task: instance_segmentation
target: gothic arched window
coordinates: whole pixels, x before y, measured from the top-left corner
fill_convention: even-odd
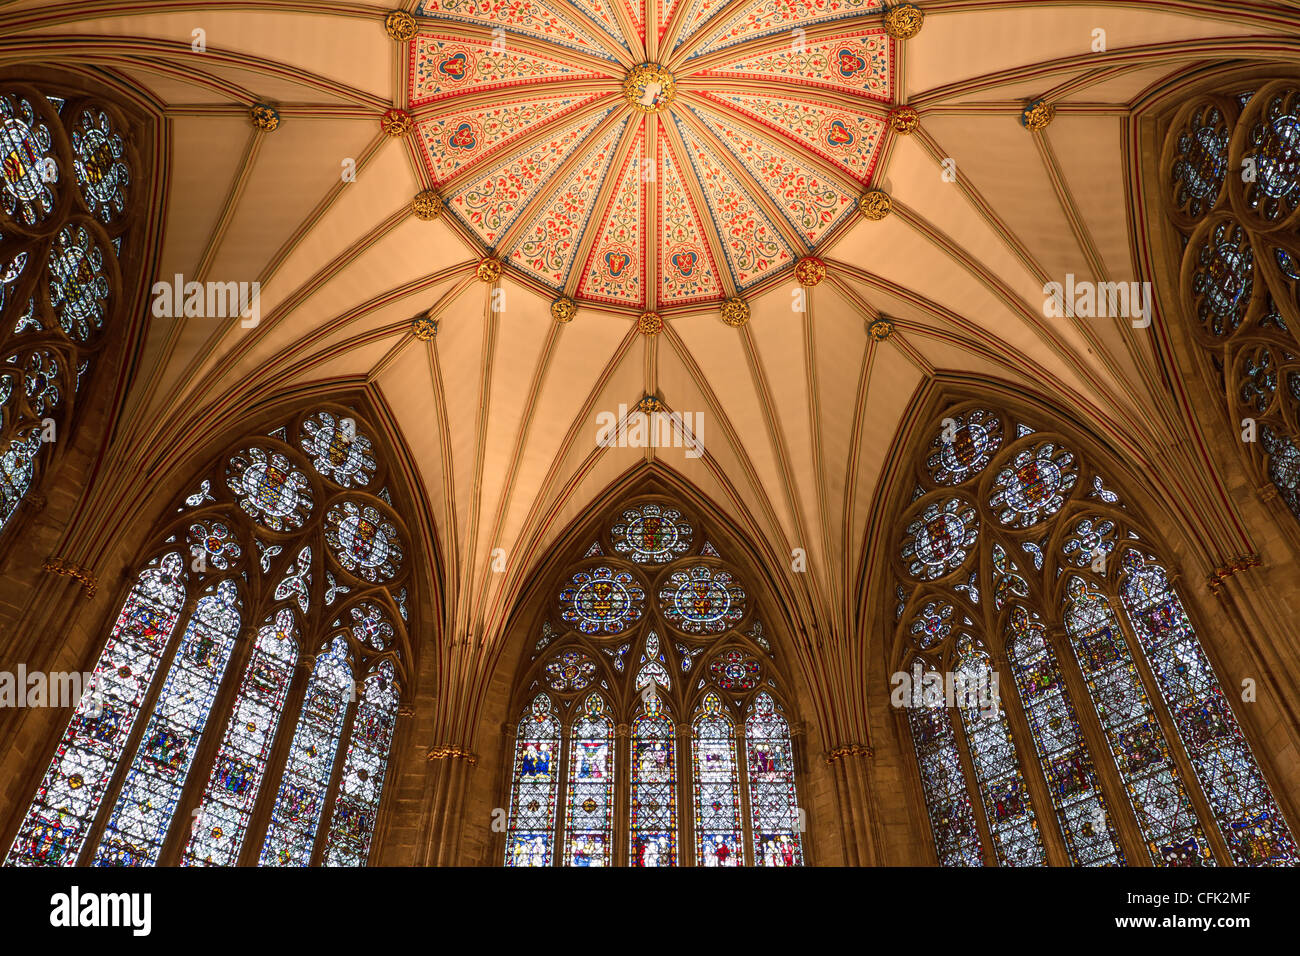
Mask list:
[[[1163,204],[1183,250],[1179,288],[1181,309],[1218,390],[1224,395],[1232,429],[1255,469],[1255,480],[1267,498],[1275,493],[1300,520],[1300,82],[1280,80],[1226,95],[1201,96],[1179,111],[1167,136],[1161,165]]]
[[[136,165],[123,132],[126,126],[113,107],[87,95],[47,96],[30,86],[0,83],[0,531],[5,528],[26,496],[33,493],[49,456],[45,446],[65,440],[73,421],[77,395],[123,306],[123,287],[118,258],[135,212],[133,177]]]
[[[347,407],[321,406],[234,446],[177,502],[129,591],[93,674],[5,860],[7,865],[234,865],[241,861],[266,865],[364,865],[370,854],[409,655],[406,541],[368,425]]]
[[[740,576],[677,506],[656,499],[621,506],[579,560],[562,573],[520,686],[504,859],[510,866],[595,865],[672,866],[803,865],[804,851],[792,735],[772,648]]]
[[[1291,829],[1282,815],[1146,526],[1072,443],[1003,411],[968,404],[948,411],[917,466],[912,501],[899,523],[894,568],[899,579],[892,701],[906,714],[940,864],[1045,865],[1053,843],[1073,865],[1120,865],[1145,855],[1155,865],[1293,865],[1300,861]]]

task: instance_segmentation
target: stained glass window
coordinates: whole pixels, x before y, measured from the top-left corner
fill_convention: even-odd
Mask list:
[[[611,866],[613,848],[614,744],[614,724],[604,712],[604,700],[597,694],[590,694],[583,703],[583,711],[573,725],[569,756],[568,795],[565,824],[565,842],[566,864],[574,866]]]
[[[1300,270],[1296,266],[1297,232],[1293,214],[1300,202],[1300,86],[1287,79],[1268,82],[1249,92],[1207,93],[1180,109],[1167,133],[1164,206],[1172,230],[1182,250],[1182,263],[1168,291],[1189,304],[1188,327],[1192,340],[1208,357],[1206,380],[1213,392],[1225,398],[1223,421],[1260,487],[1272,483],[1280,500],[1300,521],[1300,452],[1300,392],[1279,371],[1294,368],[1294,357],[1300,353]],[[1229,143],[1241,141],[1241,158],[1229,161]],[[1233,163],[1253,175],[1228,175]]]
[[[1190,617],[1161,565],[1148,555],[1143,530],[1099,471],[1085,468],[1077,452],[1013,415],[981,406],[951,411],[943,420],[949,437],[934,440],[913,472],[920,492],[898,522],[896,658],[895,686],[914,690],[891,698],[906,710],[937,853],[944,865],[972,865],[991,858],[1003,865],[1044,864],[1052,857],[1051,843],[1073,865],[1121,865],[1136,858],[1161,866],[1295,863],[1295,841],[1196,636]],[[1018,436],[971,467],[943,466],[945,447],[975,412]],[[976,696],[981,706],[972,706],[971,684],[996,683],[998,654],[1005,655],[1015,692]],[[982,603],[973,582],[988,569],[993,599]],[[1223,857],[1205,834],[1217,825],[1231,855]],[[1030,731],[1027,744],[1013,737],[1021,718]],[[1119,818],[1131,820],[1143,841],[1132,840]],[[1201,818],[1198,784],[1214,817]],[[984,504],[977,508],[964,496],[978,490]],[[1039,773],[1046,788],[1037,792],[1030,779]],[[1165,733],[1166,718],[1179,732],[1176,740]],[[980,460],[967,449],[956,462]],[[1155,683],[1141,668],[1144,657]]]
[[[766,692],[760,692],[755,699],[745,725],[753,853],[755,866],[802,866],[802,841],[789,724],[776,709],[775,701]]]
[[[345,570],[369,583],[382,583],[392,580],[400,570],[403,554],[396,525],[373,504],[344,500],[331,509],[325,517],[325,537],[335,557]]]
[[[505,861],[508,866],[546,866],[551,864],[554,834],[556,797],[560,771],[559,760],[560,730],[550,699],[540,694],[518,725],[507,843]]]
[[[677,558],[689,549],[693,536],[693,530],[679,511],[656,503],[646,503],[636,508],[625,511],[611,529],[615,552],[639,564],[662,564]]]
[[[692,634],[717,634],[734,625],[743,617],[746,607],[746,593],[728,572],[704,566],[695,566],[671,573],[660,591],[659,598],[662,612],[667,620],[680,630]]]
[[[948,866],[983,866],[980,838],[972,810],[958,748],[949,713],[943,706],[922,706],[918,700],[907,707],[907,715],[922,781],[936,849],[940,864]],[[914,671],[919,675],[922,669],[918,666]]]
[[[313,458],[312,463],[318,472],[344,488],[368,486],[373,479],[377,465],[372,444],[366,436],[357,432],[355,419],[337,416],[328,411],[319,411],[305,421],[302,428],[301,448]]]
[[[942,485],[951,485],[963,483],[986,468],[992,454],[996,453],[1002,442],[1002,422],[995,414],[985,409],[976,408],[964,413],[958,413],[945,419],[939,434],[933,438],[926,468],[935,483]]]
[[[182,864],[235,865],[243,845],[252,811],[262,787],[270,753],[298,655],[299,639],[294,615],[287,607],[259,629],[254,648],[242,679],[238,699],[233,709],[198,810]]]
[[[1003,865],[1026,866],[1045,865],[1046,857],[1034,812],[1019,765],[1016,746],[1005,715],[995,697],[983,689],[990,686],[992,669],[987,653],[963,635],[957,645],[959,656],[955,662],[955,675],[972,693],[972,700],[957,709],[963,724],[975,774],[997,857]]]
[[[558,595],[529,644],[515,704],[521,717],[510,758],[512,771],[502,859],[509,866],[723,866],[804,864],[803,814],[797,803],[793,742],[780,695],[781,678],[773,639],[751,612],[751,596],[738,576],[708,543],[708,529],[670,501],[651,499],[620,503],[579,539],[599,538],[545,592]],[[657,585],[647,594],[646,573]]]
[[[14,865],[192,865],[365,865],[371,854],[404,687],[406,616],[399,612],[406,564],[400,519],[384,505],[366,501],[388,541],[387,578],[372,581],[360,561],[349,565],[331,542],[327,515],[344,505],[356,477],[325,455],[319,465],[310,456],[324,423],[346,420],[365,428],[347,409],[330,408],[295,417],[213,467],[174,508],[163,533],[170,549],[140,572],[96,667],[95,685],[81,700],[6,861]],[[376,448],[362,429],[349,439],[368,451],[367,480],[384,491]],[[324,600],[318,607],[312,582],[323,581]],[[103,830],[94,845],[83,846],[99,821]],[[139,720],[142,703],[153,695],[152,709]],[[313,493],[309,470],[320,476]]]
[[[975,508],[956,497],[930,503],[905,529],[901,552],[910,575],[921,580],[933,580],[946,574],[963,563],[970,547],[975,543],[978,532]]]
[[[705,697],[692,728],[696,856],[698,866],[740,866],[744,862],[739,779],[733,721],[724,711],[719,696],[710,692]]]
[[[644,711],[632,724],[630,821],[629,825],[631,865],[639,867],[673,866],[677,861],[677,781],[674,724],[663,711],[660,698],[652,692],[644,696]]]
[[[1001,524],[1026,529],[1060,510],[1068,493],[1077,479],[1077,472],[1073,466],[1074,458],[1070,451],[1051,442],[1045,442],[1018,452],[994,477],[994,491],[989,502]]]
[[[290,753],[273,809],[271,821],[261,855],[261,865],[304,866],[310,862],[317,829],[331,778],[353,685],[352,669],[347,644],[342,638],[335,638],[317,657],[290,749]]]
[[[95,859],[96,866],[154,865],[185,782],[241,624],[239,592],[233,581],[222,582],[198,600],[113,811],[110,816]]]
[[[1126,612],[1171,713],[1174,724],[1237,865],[1296,865],[1300,860],[1293,837],[1260,770],[1180,600],[1169,585],[1165,569],[1136,550],[1128,550],[1123,559],[1125,578],[1121,591]]]
[[[587,686],[596,672],[596,665],[590,657],[578,650],[568,650],[556,657],[545,669],[550,687],[556,691],[579,690]]]
[[[115,109],[77,94],[71,101],[0,84],[0,208],[20,229],[0,236],[0,531],[11,525],[23,501],[33,494],[43,472],[70,442],[66,439],[77,423],[68,417],[77,404],[71,401],[85,382],[102,336],[116,321],[123,299],[118,256],[132,204],[131,159]]]
[[[1008,660],[1053,803],[1071,861],[1075,865],[1123,865],[1125,860],[1094,766],[1044,626],[1022,607],[1014,607],[1008,617]]]
[[[762,664],[758,659],[742,650],[733,648],[725,651],[710,662],[708,670],[709,675],[714,684],[723,690],[738,691],[750,690],[758,686],[762,677]]]
[[[1212,861],[1210,850],[1119,627],[1107,599],[1078,578],[1069,580],[1069,601],[1064,614],[1066,630],[1095,706],[1155,865],[1193,865]]]
[[[398,717],[399,693],[392,661],[383,661],[365,680],[352,727],[323,861],[326,866],[364,866],[367,860],[378,814],[388,759]]]
[[[104,796],[111,777],[125,749],[145,697],[175,627],[185,595],[182,557],[170,552],[142,571],[126,600],[109,639],[96,664],[92,686],[85,691],[6,859],[6,865],[70,865],[75,863]]]
[[[609,567],[595,567],[574,573],[569,584],[560,592],[561,617],[564,622],[574,625],[583,633],[595,635],[620,632],[641,618],[644,609],[645,591],[631,572],[615,570]]]

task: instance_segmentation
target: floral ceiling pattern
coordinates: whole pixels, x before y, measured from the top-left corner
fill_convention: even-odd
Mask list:
[[[464,234],[530,284],[580,300],[638,309],[670,308],[739,295],[818,250],[851,218],[877,166],[893,96],[893,42],[883,30],[881,0],[633,0],[423,0],[419,34],[411,45],[411,103],[421,155],[450,216]]]

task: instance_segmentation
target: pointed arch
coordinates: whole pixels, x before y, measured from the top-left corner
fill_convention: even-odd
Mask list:
[[[410,693],[420,573],[425,564],[393,502],[408,497],[388,469],[389,456],[361,403],[314,402],[269,413],[266,425],[227,445],[178,495],[151,536],[94,671],[5,859],[11,865],[234,865],[364,865],[371,856],[399,714]]]
[[[897,595],[886,659],[896,688],[892,699],[913,745],[940,863],[1044,864],[1053,858],[1076,865],[1114,864],[1145,857],[1155,865],[1293,865],[1298,859],[1292,832],[1234,714],[1184,605],[1157,555],[1166,547],[1137,509],[1139,499],[1117,491],[1119,474],[1087,441],[1051,430],[1053,417],[983,398],[938,404],[901,468],[910,489],[894,523],[889,563]],[[964,697],[960,689],[1009,671],[999,693]],[[926,696],[910,673],[918,665],[947,693]]]
[[[520,754],[534,701],[543,694],[564,718],[566,767],[560,775],[565,813],[553,838],[565,850],[550,859],[539,851],[529,857],[518,847],[531,838],[512,809],[502,851],[508,866],[525,857],[542,865],[803,865],[804,813],[799,806],[795,738],[786,702],[788,680],[763,622],[748,576],[726,543],[730,537],[683,499],[652,489],[609,502],[566,536],[565,553],[543,563],[536,609],[530,617],[529,655],[515,678],[514,714],[522,714],[512,752],[511,800],[527,786]]]

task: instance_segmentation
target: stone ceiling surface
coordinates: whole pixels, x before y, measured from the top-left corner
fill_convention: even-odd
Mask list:
[[[442,568],[440,679],[478,695],[497,663],[506,619],[554,540],[617,480],[648,464],[681,476],[752,542],[782,601],[818,635],[807,671],[851,715],[868,654],[861,609],[884,601],[870,570],[895,541],[887,508],[900,489],[889,451],[913,429],[926,384],[940,378],[1047,398],[1109,442],[1169,500],[1207,501],[1216,491],[1168,386],[1156,343],[1178,317],[1158,314],[1152,326],[1044,315],[1044,284],[1066,278],[1132,282],[1145,278],[1140,127],[1144,109],[1183,97],[1188,79],[1277,61],[1300,53],[1296,3],[1258,0],[922,0],[924,27],[905,40],[882,34],[886,15],[873,0],[682,0],[667,6],[571,0],[226,0],[17,0],[0,5],[0,67],[55,66],[109,87],[158,119],[156,139],[140,146],[166,173],[150,185],[157,251],[147,278],[260,282],[260,324],[139,315],[139,348],[120,382],[121,422],[105,439],[92,497],[63,553],[92,569],[137,525],[153,524],[152,483],[188,468],[237,423],[288,395],[363,390],[380,410],[422,511],[409,517],[413,539]],[[601,418],[648,396],[701,422],[702,455],[681,448],[598,444]],[[1055,107],[1050,124],[1027,130],[1021,115],[1038,98]],[[456,720],[472,720],[473,707],[449,694],[441,703]],[[250,122],[257,103],[279,112],[274,132]],[[419,216],[412,199],[434,189],[438,216]],[[399,40],[385,28],[394,5],[411,26]],[[797,275],[793,264],[813,250],[826,268]],[[888,203],[865,210],[863,190],[887,194]],[[743,312],[722,312],[732,295],[745,299]],[[577,309],[551,311],[566,296]]]

